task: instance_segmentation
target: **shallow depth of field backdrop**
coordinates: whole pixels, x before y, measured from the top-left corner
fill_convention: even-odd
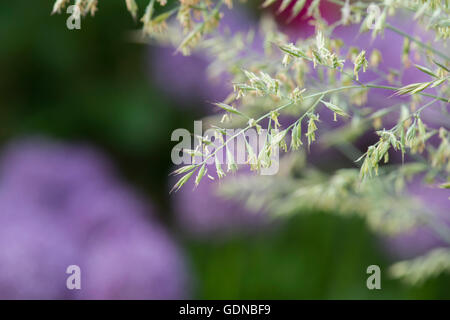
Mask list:
[[[0,146],[2,151],[12,142],[32,136],[67,144],[82,143],[95,149],[111,163],[117,179],[145,204],[151,206],[151,222],[160,225],[178,251],[177,256],[183,260],[183,267],[172,272],[183,272],[183,293],[166,296],[209,299],[250,299],[254,298],[295,299],[332,299],[449,298],[450,276],[442,275],[413,288],[386,276],[387,267],[396,259],[387,250],[382,238],[370,232],[362,219],[340,217],[319,212],[297,215],[270,227],[224,236],[193,236],[174,222],[177,208],[168,192],[173,182],[168,176],[172,168],[170,154],[174,143],[170,141],[171,132],[177,128],[193,129],[193,121],[205,115],[204,109],[196,107],[197,99],[177,99],[157,85],[154,70],[155,51],[147,45],[131,42],[128,32],[139,27],[125,9],[124,1],[101,1],[96,17],[83,19],[81,30],[70,31],[66,27],[67,14],[50,16],[53,1],[3,1],[0,5]],[[21,277],[8,269],[10,256],[0,253],[0,297],[5,298],[20,297],[21,288]],[[20,257],[28,266],[33,278],[42,276],[32,266],[48,253],[21,246],[13,259]],[[366,286],[366,267],[374,264],[380,266],[382,271],[381,290],[368,290]],[[127,287],[129,294],[114,294],[106,290],[88,297],[152,298],[140,288]],[[145,277],[152,272],[125,266],[110,275],[112,283],[126,282],[128,272]],[[0,238],[2,251],[11,247],[28,231],[19,227],[19,231]],[[41,293],[39,286],[31,297],[58,297]],[[251,14],[258,15],[258,6],[252,2],[248,5]],[[99,273],[118,267],[104,262]],[[65,270],[55,269],[55,278],[65,277]],[[89,208],[91,200],[81,198],[82,205]],[[18,193],[27,202],[27,188]],[[205,206],[212,216],[218,207]],[[43,286],[55,279],[47,274]],[[12,214],[20,207],[12,204]],[[178,275],[169,275],[169,281]],[[94,179],[88,174],[84,179]],[[30,259],[22,258],[27,253]]]

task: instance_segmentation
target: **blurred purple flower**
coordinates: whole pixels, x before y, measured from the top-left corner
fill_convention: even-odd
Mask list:
[[[87,250],[83,268],[85,272],[85,286],[81,293],[82,299],[180,299],[187,298],[186,275],[184,263],[179,252],[167,235],[161,228],[154,224],[143,227],[136,225],[128,232],[121,232],[102,241],[93,242]]]
[[[210,165],[208,173],[216,179],[214,181],[205,177],[196,188],[192,177],[179,191],[171,195],[177,221],[182,230],[192,235],[200,236],[215,237],[219,238],[244,233],[250,233],[258,230],[268,222],[267,216],[262,212],[257,212],[247,209],[243,202],[232,199],[228,199],[219,193],[220,184],[224,181],[218,181],[214,165]],[[243,167],[237,174],[245,174]],[[226,176],[223,180],[227,180]]]
[[[207,56],[201,53],[194,53],[189,56],[184,56],[180,53],[175,53],[176,48],[170,47],[154,47],[150,49],[149,70],[150,77],[159,88],[169,95],[180,104],[184,106],[189,106],[199,110],[213,110],[212,106],[208,105],[208,102],[223,101],[232,90],[229,77],[225,75],[212,79],[208,77],[207,70],[210,60]],[[219,32],[231,32],[231,34],[238,32],[247,32],[253,24],[252,18],[241,9],[237,8],[233,8],[233,10],[224,10],[224,15],[219,27]]]
[[[80,261],[80,254],[76,245],[67,235],[65,231],[44,216],[33,207],[28,207],[23,203],[19,204],[7,200],[1,195],[0,200],[0,299],[59,299],[64,298],[67,291],[66,286],[66,276],[65,272],[67,267]],[[39,214],[40,218],[27,218],[19,216],[30,213]]]
[[[0,168],[1,190],[8,193],[10,197],[20,200],[26,194],[26,201],[45,209],[50,214],[55,214],[54,219],[67,219],[66,210],[71,203],[72,197],[87,189],[102,190],[115,182],[112,173],[110,163],[94,150],[86,147],[78,146],[69,146],[36,138],[12,142],[3,150]]]
[[[243,201],[228,197],[219,191],[222,184],[238,176],[242,176],[256,174],[246,165],[241,165],[237,173],[227,172],[226,176],[219,180],[215,163],[211,164],[208,163],[206,167],[207,173],[200,182],[198,186],[195,186],[195,175],[189,180],[175,193],[171,193],[171,198],[174,209],[176,221],[183,231],[191,235],[198,236],[214,237],[219,238],[233,236],[239,234],[247,234],[260,231],[270,225],[269,218],[265,212],[259,208],[249,209],[247,205]],[[233,154],[235,161],[242,161],[237,145],[238,141],[243,143],[242,136],[240,140],[236,140],[230,144],[229,152]],[[227,171],[227,166],[226,161],[228,156],[220,152],[217,154],[219,161],[225,163],[221,165],[223,172]],[[254,145],[256,141],[249,141],[255,153],[259,152],[258,145]],[[170,182],[172,187],[180,177],[176,175]],[[202,160],[196,157],[195,161],[198,163]]]
[[[224,99],[230,91],[231,87],[224,85],[227,81],[221,81],[217,79],[209,79],[206,72],[209,62],[207,58],[199,54],[194,54],[190,56],[184,56],[180,54],[174,54],[174,48],[170,47],[156,47],[152,49],[152,57],[150,61],[150,71],[155,82],[165,93],[184,106],[188,105],[198,109],[206,108],[206,101],[220,101]]]
[[[392,237],[385,242],[387,251],[396,257],[402,259],[406,259],[421,255],[432,249],[437,247],[450,246],[449,243],[445,242],[439,234],[428,225],[424,225],[412,229],[397,236]],[[421,179],[415,179],[407,188],[408,194],[415,200],[422,204],[423,208],[428,212],[430,218],[444,230],[450,231],[450,193],[448,189],[442,189],[436,186],[428,186],[424,185]]]
[[[11,298],[67,298],[124,299],[183,298],[186,294],[187,275],[184,262],[176,246],[156,221],[145,216],[153,211],[114,177],[110,164],[95,151],[86,147],[65,145],[38,139],[31,139],[10,144],[3,155],[0,167],[0,297]],[[82,288],[80,292],[66,290],[66,269],[71,264],[80,265],[82,275]]]

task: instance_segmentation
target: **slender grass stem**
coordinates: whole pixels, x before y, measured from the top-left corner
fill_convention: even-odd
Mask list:
[[[345,86],[337,88],[334,88],[312,94],[304,97],[304,100],[333,93],[352,89],[365,88],[376,88],[397,91],[399,88],[395,87],[379,85],[364,84],[360,85]],[[246,131],[253,126],[248,125],[237,133],[233,135],[229,138],[221,145],[216,148],[214,152],[210,154],[201,162],[196,165],[201,166],[202,165],[230,142]],[[256,123],[258,123],[266,118],[270,116],[271,112],[275,111],[276,112],[280,111],[294,104],[293,100],[286,103],[276,108],[272,111],[263,115],[256,120]],[[418,109],[416,113],[421,111],[430,105],[438,100],[442,101],[447,102],[448,100],[444,98],[420,92],[421,95],[434,98],[434,100],[426,104],[422,108]],[[311,110],[307,110],[300,119],[303,119],[304,117]],[[292,124],[287,128],[290,128],[294,125]]]

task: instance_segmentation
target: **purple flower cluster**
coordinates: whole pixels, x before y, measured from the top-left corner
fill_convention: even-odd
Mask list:
[[[441,232],[450,231],[450,198],[449,200],[450,193],[447,189],[443,189],[436,186],[430,186],[424,185],[420,179],[416,178],[407,186],[407,191],[413,201],[415,201],[423,207],[424,213],[428,215],[427,220],[432,222],[432,224],[425,223],[420,226],[407,231],[401,234],[388,239],[384,243],[388,252],[397,258],[405,259],[412,258],[416,256],[424,254],[428,251],[437,247],[448,247],[450,243],[446,243],[434,227],[441,228]]]
[[[115,177],[109,162],[92,149],[81,146],[70,146],[39,139],[31,139],[12,143],[4,150],[0,165],[0,299],[166,299],[183,298],[187,293],[187,275],[184,261],[176,245],[161,226],[150,215],[152,209],[146,205]],[[68,290],[66,286],[66,270],[69,265],[78,265],[81,270],[81,290]]]

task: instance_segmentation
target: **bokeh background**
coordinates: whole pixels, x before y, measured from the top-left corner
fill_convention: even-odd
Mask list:
[[[208,217],[223,209],[236,219],[226,227],[232,231],[245,210],[239,206],[224,206],[223,201],[206,201],[201,195],[192,196],[193,201],[205,201],[201,206],[190,208],[189,193],[181,204],[168,193],[173,182],[169,177],[172,168],[170,153],[174,143],[169,140],[175,128],[192,129],[193,121],[209,113],[201,105],[205,99],[200,96],[177,97],[167,86],[171,86],[153,63],[161,58],[161,50],[129,40],[129,31],[138,28],[126,10],[124,1],[101,1],[95,18],[84,18],[81,30],[66,29],[67,14],[50,16],[53,0],[5,1],[0,3],[0,148],[2,156],[0,190],[0,298],[17,298],[95,299],[114,298],[285,299],[369,299],[449,298],[450,276],[442,275],[414,288],[390,279],[384,271],[397,258],[387,253],[381,240],[368,230],[364,222],[357,218],[342,218],[320,212],[298,215],[269,227],[246,228],[241,232],[192,231],[188,223],[179,223],[178,215],[188,206],[197,219],[209,226],[216,222]],[[65,267],[70,264],[80,265],[83,277],[81,292],[67,292]],[[366,289],[366,267],[373,264],[380,265],[382,272],[382,291]],[[257,2],[249,2],[250,15],[258,15]],[[167,50],[166,59],[174,59]]]

